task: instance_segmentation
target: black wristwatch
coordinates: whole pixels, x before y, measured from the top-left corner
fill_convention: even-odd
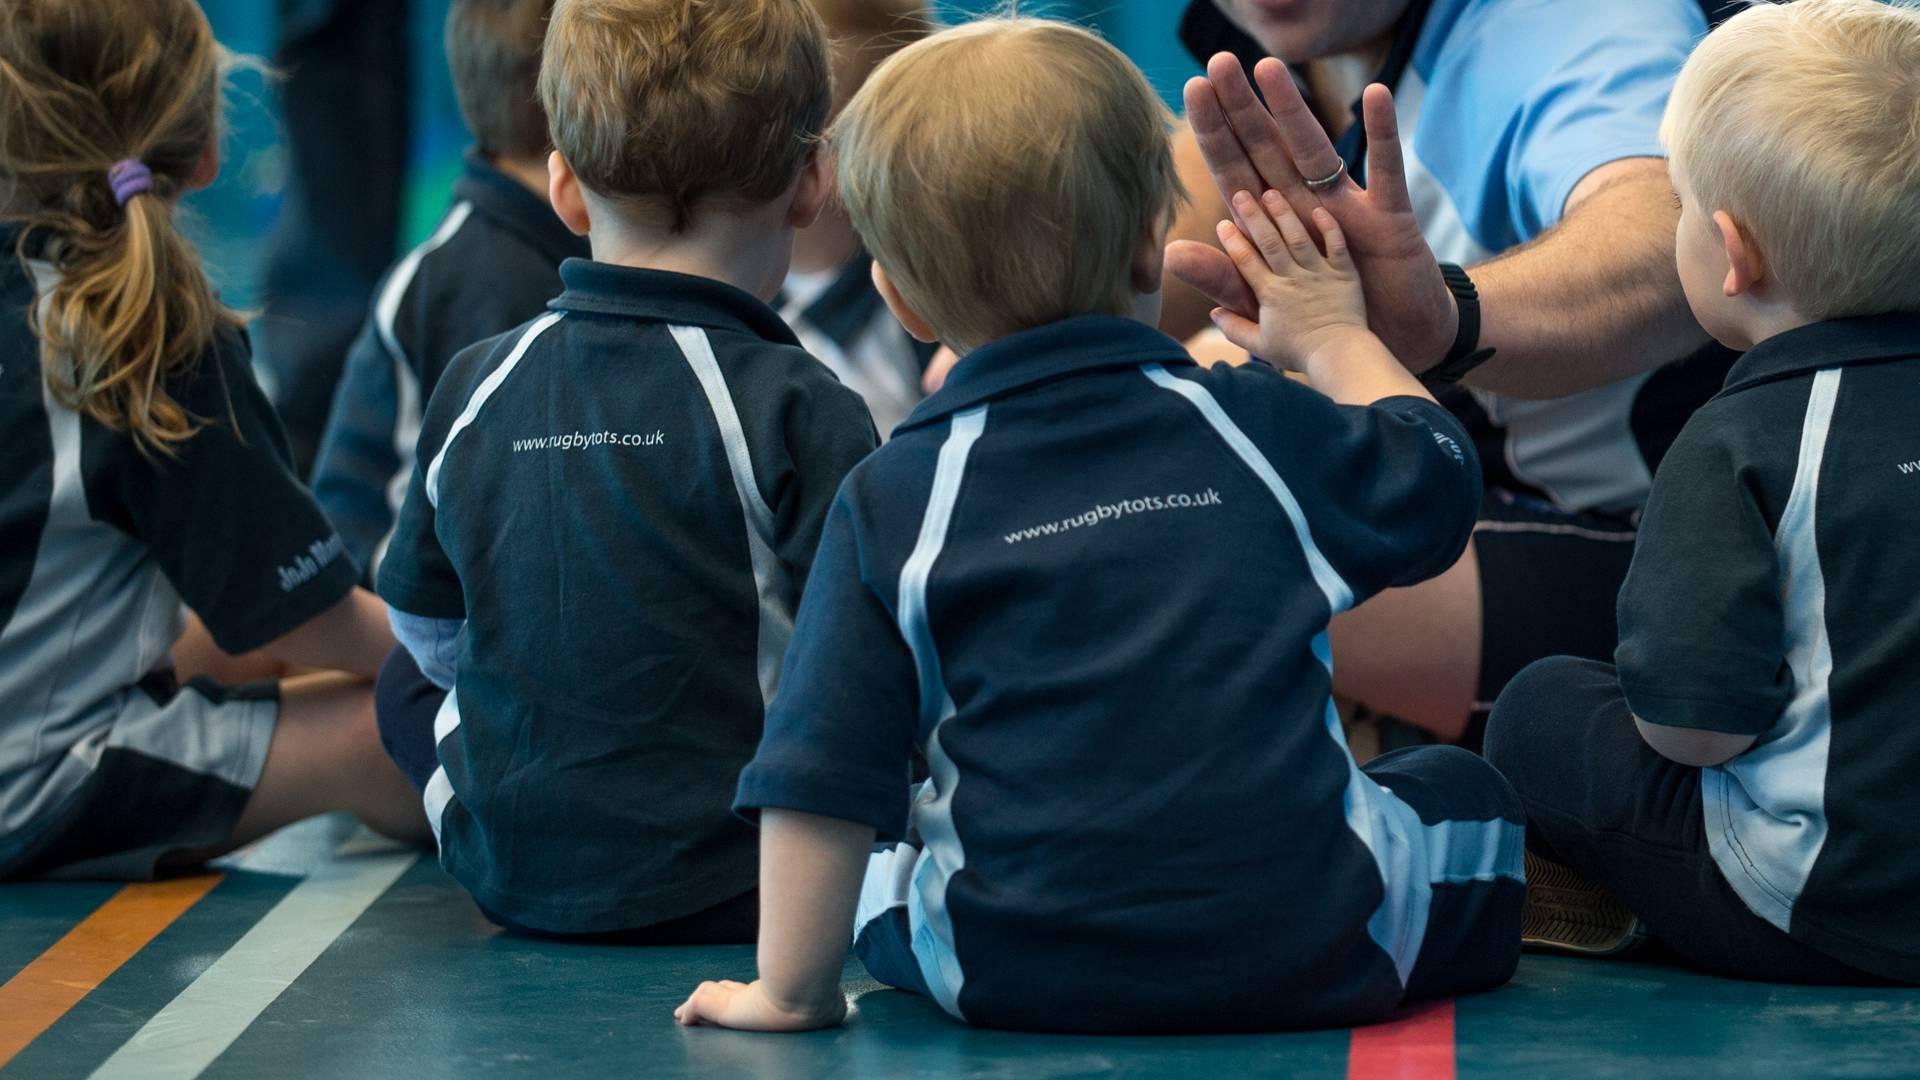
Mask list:
[[[1422,382],[1431,385],[1448,385],[1456,383],[1494,356],[1495,349],[1479,347],[1481,313],[1477,289],[1464,269],[1457,265],[1441,263],[1440,268],[1445,284],[1456,300],[1458,312],[1458,327],[1453,345],[1440,363],[1419,376]]]

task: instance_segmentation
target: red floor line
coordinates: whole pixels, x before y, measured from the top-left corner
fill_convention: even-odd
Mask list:
[[[1452,1000],[1415,1007],[1393,1021],[1352,1030],[1347,1076],[1351,1080],[1452,1080],[1455,1076],[1455,1010]]]

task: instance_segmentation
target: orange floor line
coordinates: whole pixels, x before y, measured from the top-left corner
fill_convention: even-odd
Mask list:
[[[127,885],[0,988],[0,1068],[6,1064],[222,880],[222,874]]]

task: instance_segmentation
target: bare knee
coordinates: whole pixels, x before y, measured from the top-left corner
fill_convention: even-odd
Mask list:
[[[1470,548],[1454,567],[1435,579],[1410,588],[1391,590],[1334,619],[1329,633],[1335,655],[1335,691],[1372,709],[1411,723],[1448,740],[1458,739],[1466,730],[1477,693],[1480,673],[1482,621],[1479,572],[1475,552]]]

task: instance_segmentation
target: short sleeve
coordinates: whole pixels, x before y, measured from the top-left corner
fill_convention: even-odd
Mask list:
[[[359,565],[373,569],[376,552],[395,522],[389,490],[403,466],[396,440],[401,406],[394,358],[379,337],[371,317],[349,352],[332,405],[314,471],[313,486],[316,499],[338,529],[350,553]]]
[[[1598,167],[1630,157],[1666,157],[1657,135],[1673,85],[1691,50],[1708,29],[1696,0],[1637,0],[1629,4],[1597,4],[1582,0],[1476,0],[1444,38],[1430,45],[1428,106],[1415,135],[1414,154],[1448,191],[1478,243],[1494,253],[1536,237],[1559,222],[1574,187]]]
[[[868,408],[857,394],[825,376],[800,396],[787,417],[785,437],[793,469],[776,505],[776,553],[788,570],[792,581],[804,591],[827,514],[846,475],[877,448],[878,438]]]
[[[1680,437],[1662,464],[1643,518],[1631,568],[1618,600],[1620,639],[1616,660],[1623,690],[1635,715],[1650,724],[1739,735],[1761,735],[1775,723],[1793,692],[1784,654],[1784,618],[1780,600],[1779,567],[1772,535],[1752,481],[1734,463],[1731,451],[1696,420]]]
[[[395,608],[412,615],[434,619],[463,619],[467,616],[464,591],[456,571],[437,534],[437,509],[427,495],[425,480],[432,458],[423,442],[421,456],[414,469],[388,547],[379,567],[377,587],[380,596]]]
[[[890,614],[864,575],[850,501],[843,492],[828,516],[811,580],[802,601],[779,692],[769,710],[759,750],[741,775],[734,809],[744,814],[771,808],[809,813],[873,826],[885,840],[904,836],[910,803],[909,770],[918,718],[918,681],[912,655]]]
[[[1296,504],[1309,541],[1357,604],[1382,590],[1422,582],[1450,568],[1464,552],[1479,514],[1482,480],[1478,457],[1468,436],[1452,413],[1428,399],[1410,396],[1387,398],[1366,407],[1341,405],[1271,369],[1250,365],[1238,368],[1216,367],[1197,374],[1270,467]]]
[[[1448,410],[1420,397],[1393,397],[1365,407],[1334,405],[1324,423],[1314,428],[1319,444],[1300,447],[1293,459],[1301,476],[1296,482],[1317,546],[1353,591],[1355,604],[1385,589],[1413,585],[1450,569],[1464,552],[1480,510],[1483,480],[1471,440]]]
[[[213,350],[189,373],[170,387],[177,401],[204,425],[170,455],[141,452],[126,435],[97,428],[89,437],[108,441],[112,448],[95,460],[112,462],[113,505],[95,510],[147,545],[186,605],[205,623],[219,647],[233,654],[251,652],[294,630],[343,599],[355,585],[360,573],[337,533],[293,471],[286,436],[273,409],[253,377],[245,338],[237,331],[221,331]]]

